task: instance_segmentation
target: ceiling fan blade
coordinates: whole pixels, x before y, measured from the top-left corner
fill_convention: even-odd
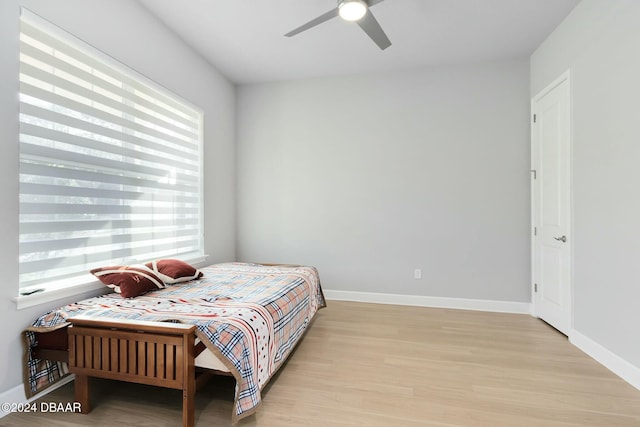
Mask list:
[[[331,19],[338,16],[338,8],[335,9],[323,14],[303,25],[285,34],[286,37],[291,37]]]
[[[385,0],[369,0],[368,3],[369,7],[373,6]]]
[[[373,41],[378,45],[381,50],[385,49],[391,45],[391,42],[369,9],[368,8],[365,16],[357,22],[358,24]]]

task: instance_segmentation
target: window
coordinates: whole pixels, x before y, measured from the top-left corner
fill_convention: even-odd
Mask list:
[[[201,186],[202,112],[170,92],[27,10],[23,9],[21,17],[20,58],[20,287],[22,295],[37,289],[59,289],[91,281],[88,271],[94,267],[145,261],[170,257],[188,259],[202,256],[202,205]]]

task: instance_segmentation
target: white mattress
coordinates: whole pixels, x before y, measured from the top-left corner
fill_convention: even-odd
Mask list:
[[[199,354],[195,359],[195,366],[203,368],[216,370],[226,372],[230,372],[229,370],[220,360],[210,349],[207,348]],[[197,337],[195,342],[196,346],[201,340]]]

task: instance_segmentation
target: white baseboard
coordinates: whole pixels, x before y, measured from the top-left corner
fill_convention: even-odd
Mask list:
[[[9,404],[17,403],[19,404],[28,402],[25,396],[24,387],[23,385],[19,385],[0,394],[0,402],[5,403],[11,403]],[[10,412],[6,412],[4,408],[0,410],[0,418],[6,416]]]
[[[604,366],[634,387],[640,390],[640,369],[612,352],[596,342],[575,330],[571,330],[569,334],[569,341],[585,353]]]
[[[75,377],[73,374],[68,376],[49,388],[35,396],[29,399],[26,398],[23,384],[19,385],[0,394],[0,403],[19,404],[24,404],[41,398],[47,394],[72,381]],[[0,418],[2,418],[10,413],[0,408]]]
[[[378,293],[349,291],[329,290],[324,289],[323,293],[328,300],[350,301],[358,302],[403,305],[470,310],[525,314],[531,314],[531,303],[503,301],[439,297]]]

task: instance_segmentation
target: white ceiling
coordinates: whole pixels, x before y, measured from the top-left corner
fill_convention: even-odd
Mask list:
[[[138,0],[149,10],[231,80],[239,84],[428,67],[528,57],[576,5],[580,0],[386,0],[370,9],[394,44],[382,52],[356,24],[336,18],[291,38],[283,37],[285,33],[337,6],[336,0]]]

